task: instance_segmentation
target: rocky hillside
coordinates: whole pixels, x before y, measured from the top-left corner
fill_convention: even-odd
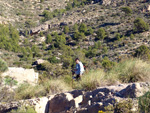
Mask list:
[[[28,105],[33,107],[37,113],[97,113],[101,111],[108,113],[117,113],[124,112],[122,113],[130,112],[135,113],[142,112],[141,106],[145,106],[143,105],[139,105],[138,102],[138,97],[144,96],[145,92],[149,91],[150,85],[150,83],[146,83],[141,83],[121,84],[113,86],[100,87],[92,91],[84,92],[86,91],[80,90],[76,90],[69,92],[59,94],[51,95],[47,97],[38,98],[27,100],[23,100],[16,102],[12,102],[7,104],[3,103],[0,103],[0,109],[1,113],[6,113],[14,109],[14,112],[21,107],[25,106],[29,106]],[[15,112],[19,113],[19,110]]]
[[[12,109],[11,113],[18,112],[36,112],[40,113],[49,112],[49,113],[70,112],[86,113],[95,112],[113,112],[118,113],[127,111],[132,112],[143,112],[143,110],[148,110],[149,106],[144,108],[145,103],[143,103],[145,96],[149,95],[149,90],[150,70],[150,63],[149,65],[150,54],[150,0],[6,0],[0,0],[0,73],[5,73],[4,77],[0,74],[0,108],[1,112],[10,112]],[[82,61],[86,69],[85,74],[81,80],[72,82],[72,71],[75,67],[74,59],[78,57]],[[33,85],[22,81],[35,82],[37,83]],[[11,87],[15,87],[13,91]],[[7,68],[9,67],[16,67],[14,68]],[[24,73],[28,73],[25,76]]]
[[[32,20],[35,24],[35,26],[38,25],[40,18],[40,16],[39,16],[43,11],[45,9],[50,9],[48,10],[52,11],[56,9],[64,9],[66,5],[66,2],[67,0],[36,0],[10,0],[4,1],[6,0],[1,0],[0,3],[0,23],[7,24],[7,23],[15,25],[22,28],[24,23],[29,20]]]
[[[136,49],[142,45],[149,46],[149,30],[146,30],[146,32],[140,32],[136,33],[134,30],[134,21],[140,16],[145,22],[149,24],[149,1],[140,1],[142,0],[135,1],[125,0],[127,1],[103,0],[93,0],[90,2],[81,2],[83,5],[72,5],[76,3],[64,1],[52,1],[46,0],[42,2],[36,1],[12,1],[10,0],[6,2],[1,1],[2,9],[2,15],[0,20],[3,21],[3,20],[8,21],[7,20],[19,29],[20,40],[18,42],[21,47],[30,48],[33,46],[37,46],[39,51],[38,50],[38,55],[34,55],[32,60],[28,60],[28,66],[21,58],[24,53],[20,54],[19,52],[12,53],[2,50],[4,53],[0,55],[12,66],[17,63],[19,65],[18,63],[25,65],[25,67],[30,67],[35,60],[40,59],[48,59],[48,50],[50,50],[52,54],[50,55],[58,58],[58,62],[64,63],[64,59],[55,53],[59,52],[62,55],[66,54],[60,49],[62,48],[57,46],[56,38],[55,33],[60,35],[64,33],[63,37],[65,37],[62,42],[64,44],[70,47],[71,51],[77,50],[79,46],[83,54],[82,57],[86,57],[86,60],[95,58],[94,59],[101,62],[104,57],[108,57],[112,61],[117,61],[124,57],[130,57],[134,54]],[[99,28],[103,28],[105,32],[104,40],[97,38],[97,32]],[[121,9],[124,7],[129,7],[131,10],[131,14],[127,14]],[[81,22],[85,24],[85,30],[83,34],[80,29]],[[49,44],[46,40],[48,34],[52,36],[51,42]],[[12,55],[17,59],[12,61],[12,60],[8,57]],[[69,31],[63,31],[66,25]],[[68,57],[75,56],[76,52],[71,55],[68,55]],[[68,4],[72,4],[71,9],[67,9],[70,5]],[[42,7],[42,9],[38,9],[38,6]],[[81,57],[81,55],[76,55],[77,57]],[[54,46],[54,50],[50,47]],[[7,8],[9,9],[3,9],[3,7]],[[5,7],[7,5],[10,7]],[[91,50],[89,49],[91,46]],[[3,54],[10,54],[6,55]]]

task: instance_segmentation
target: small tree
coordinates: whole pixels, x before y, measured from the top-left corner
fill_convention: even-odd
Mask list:
[[[52,42],[52,37],[49,33],[46,38],[46,42],[45,40],[46,44],[48,44]]]
[[[108,57],[104,57],[104,59],[102,61],[102,66],[107,69],[109,69],[115,64],[111,61],[110,61]]]
[[[134,35],[132,33],[130,36],[130,39],[134,39]]]
[[[46,43],[44,41],[42,44],[42,49],[45,50],[46,48]]]
[[[21,47],[23,48],[20,50],[22,50],[23,58],[26,58],[27,56],[27,49],[26,51],[25,47]]]
[[[120,33],[116,33],[115,37],[116,39],[116,40],[120,41],[121,37],[121,34]]]
[[[142,45],[137,49],[136,50],[134,56],[136,57],[145,58],[143,59],[147,58],[150,58],[150,54],[149,56],[150,52],[150,51],[148,47],[144,45]]]
[[[132,9],[131,8],[127,6],[128,7],[123,7],[120,9],[124,12],[125,12],[126,15],[131,15],[132,11]]]
[[[53,14],[46,10],[44,10],[42,14],[44,16],[44,20],[42,21],[46,21],[51,19],[52,17],[53,19]]]
[[[79,28],[79,31],[85,33],[87,30],[87,26],[83,23],[82,23]]]
[[[102,40],[106,37],[106,33],[104,29],[102,28],[101,28],[96,32],[97,34],[97,39],[101,39]]]
[[[149,29],[149,25],[141,18],[137,18],[136,20],[135,18],[134,25],[134,31],[137,32],[142,32],[150,30]]]
[[[73,36],[74,40],[78,40],[76,41],[84,39],[85,37],[84,33],[76,32],[76,34],[75,32]]]
[[[72,8],[72,4],[70,3],[68,3],[66,7],[66,10],[71,10]]]
[[[74,32],[78,32],[78,25],[76,24],[74,24],[73,28]]]
[[[86,33],[86,35],[92,35],[94,31],[90,26],[88,30]]]
[[[39,48],[35,45],[33,45],[31,49],[33,53],[34,58],[36,56],[38,56],[39,52]]]
[[[64,32],[66,35],[69,31],[69,28],[70,27],[66,26],[64,28]]]

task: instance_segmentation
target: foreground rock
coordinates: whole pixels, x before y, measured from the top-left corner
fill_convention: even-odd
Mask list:
[[[138,103],[136,98],[141,96],[146,93],[145,92],[149,91],[150,85],[150,83],[144,83],[146,82],[141,83],[121,84],[113,86],[100,87],[92,91],[84,92],[86,91],[79,90],[75,90],[67,93],[63,93],[49,96],[47,97],[32,99],[16,102],[14,102],[6,104],[0,104],[0,113],[2,112],[10,111],[11,109],[15,109],[24,105],[27,105],[34,106],[35,109],[37,113],[74,113],[72,112],[81,113],[98,113],[99,110],[104,110],[104,106],[105,107],[109,105],[113,105],[117,102],[125,101],[129,99],[131,99],[133,104],[132,109],[132,111],[136,112],[138,109]]]

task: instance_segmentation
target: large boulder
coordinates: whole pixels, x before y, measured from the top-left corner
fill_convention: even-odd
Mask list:
[[[49,102],[49,113],[58,113],[69,110],[71,107],[75,107],[75,102],[73,100],[73,96],[69,93],[60,93],[62,94],[58,94],[53,97],[55,98],[52,98]]]
[[[44,98],[40,98],[38,102],[36,103],[35,107],[35,111],[37,111],[37,113],[47,113],[48,111],[48,103],[49,105],[48,100],[50,100],[46,97],[42,97]]]
[[[145,92],[149,91],[150,85],[150,83],[134,83],[127,86],[127,87],[119,92],[117,93],[119,93],[121,97],[128,98],[136,98],[141,96],[144,95]]]
[[[8,76],[14,78],[16,80],[18,80],[16,81],[20,84],[24,82],[27,82],[32,84],[33,83],[37,83],[38,81],[38,73],[35,72],[34,69],[26,69],[19,67],[20,68],[16,67],[10,67],[7,69],[9,70],[1,74],[2,77],[4,77]]]
[[[150,85],[150,83],[143,82],[141,83],[136,83],[122,84],[111,86],[100,87],[92,91],[89,91],[85,92],[81,90],[75,90],[67,93],[63,93],[54,95],[52,95],[48,97],[39,98],[26,100],[21,102],[22,101],[12,103],[4,104],[0,104],[0,111],[9,111],[10,109],[14,109],[20,107],[20,103],[22,103],[34,106],[37,113],[74,113],[72,112],[81,113],[98,113],[99,109],[100,110],[104,111],[104,108],[109,105],[115,106],[117,102],[118,103],[126,101],[128,102],[128,98],[129,99],[133,102],[132,111],[136,112],[138,109],[138,101],[136,98],[143,95],[145,92],[149,91]]]
[[[5,103],[7,104],[1,103],[0,104],[0,113],[4,113],[10,110],[11,109],[13,109],[18,108],[19,104],[18,102],[12,102],[10,103]]]

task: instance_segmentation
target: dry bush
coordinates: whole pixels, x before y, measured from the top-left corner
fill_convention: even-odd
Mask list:
[[[140,81],[141,83],[142,81],[145,82],[150,80],[150,65],[149,63],[139,59],[130,59],[123,61],[119,63],[111,70],[110,71],[107,76],[107,79],[110,79],[116,81],[124,82],[125,83],[136,82]]]
[[[16,91],[15,99],[19,100],[22,99],[29,99],[34,97],[45,96],[49,94],[52,94],[64,92],[71,90],[71,87],[65,83],[62,79],[56,79],[48,80],[49,79],[45,80],[42,84],[34,86],[30,85],[26,83],[21,85]]]
[[[83,75],[81,81],[79,81],[75,82],[75,88],[80,89],[88,90],[92,90],[98,87],[105,85],[105,77],[104,79],[105,74],[103,70],[91,70],[90,72]]]

